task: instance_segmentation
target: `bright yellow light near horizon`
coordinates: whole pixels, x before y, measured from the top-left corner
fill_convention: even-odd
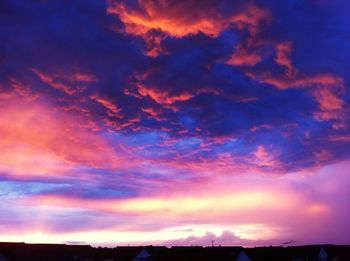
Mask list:
[[[139,198],[126,200],[117,202],[118,203],[108,206],[112,209],[119,212],[136,213],[159,213],[159,212],[177,215],[195,213],[199,213],[208,211],[215,212],[240,211],[263,208],[267,209],[272,208],[283,208],[286,201],[290,202],[291,200],[281,195],[277,196],[272,193],[258,192],[253,192],[249,193],[243,193],[228,195],[217,195],[198,197],[180,197],[158,198]]]
[[[141,232],[135,231],[131,232],[117,231],[91,231],[71,233],[64,233],[58,234],[41,231],[36,231],[31,233],[27,233],[10,235],[0,235],[0,241],[15,242],[38,243],[66,243],[72,242],[84,244],[90,244],[96,246],[103,245],[107,245],[111,246],[116,245],[138,245],[142,244],[145,245],[149,244],[162,245],[166,241],[186,238],[190,236],[201,237],[205,236],[208,233],[212,233],[216,236],[220,236],[225,231],[233,232],[243,240],[246,239],[257,239],[267,236],[267,231],[272,229],[269,227],[262,224],[230,225],[202,224],[191,224],[181,227],[173,227],[157,231],[147,232]],[[256,237],[252,236],[252,231],[257,235]],[[245,233],[248,229],[250,233]],[[211,243],[208,240],[208,245]]]
[[[170,217],[177,218],[189,217],[191,216],[199,218],[203,215],[207,217],[217,217],[234,214],[236,216],[241,216],[252,215],[252,213],[262,213],[266,211],[282,211],[289,208],[297,206],[298,198],[270,190],[265,192],[261,191],[243,192],[238,192],[235,194],[226,194],[222,193],[205,196],[191,196],[153,197],[144,197],[119,200],[94,200],[78,199],[62,197],[38,197],[27,200],[23,203],[37,207],[42,206],[70,208],[89,209],[100,211],[104,211],[121,214],[128,214],[148,216]]]
[[[263,239],[265,240],[280,236],[282,233],[282,229],[283,228],[274,226],[263,224],[243,224],[239,225],[235,225],[233,226],[233,230],[237,236],[238,236],[244,239],[253,240]]]
[[[133,231],[135,232],[113,231],[91,231],[71,233],[58,234],[46,232],[37,232],[12,235],[0,235],[0,241],[13,242],[40,243],[58,243],[77,242],[85,244],[99,245],[108,244],[124,245],[129,244],[134,245],[142,243],[146,245],[155,242],[159,242],[168,240],[184,238],[193,234],[182,232],[178,233],[168,229],[165,230],[149,232],[141,232]]]
[[[191,231],[191,235],[199,237],[203,236],[209,232],[214,234],[219,237],[224,231],[229,231],[235,234],[235,235],[243,240],[271,239],[272,238],[279,235],[282,229],[283,228],[273,226],[266,224],[239,224],[225,225],[213,223],[214,224],[190,224],[183,226],[172,228],[173,231],[181,233],[187,231]]]

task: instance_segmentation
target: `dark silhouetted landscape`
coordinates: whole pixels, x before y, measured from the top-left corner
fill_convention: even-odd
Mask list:
[[[350,221],[350,0],[0,0],[0,242],[23,242],[27,243],[0,243],[0,260],[46,260],[233,260],[243,261],[268,260],[349,260]]]
[[[187,247],[175,246],[170,248],[158,246],[142,246],[103,248],[99,247],[95,248],[88,245],[41,244],[9,243],[0,243],[0,260],[5,261],[105,261],[176,261],[180,260],[187,261],[222,261],[297,261],[337,261],[346,261],[350,260],[350,246],[321,245],[282,247],[257,247],[253,248],[231,247],[203,247],[197,246]]]

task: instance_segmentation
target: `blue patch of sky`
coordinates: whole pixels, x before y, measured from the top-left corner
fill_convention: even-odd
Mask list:
[[[35,182],[27,182],[19,181],[21,182],[13,181],[0,181],[0,195],[3,199],[4,197],[9,198],[14,198],[21,197],[27,195],[33,195],[38,194],[49,191],[55,189],[60,189],[65,188],[71,186],[68,184],[59,184]]]

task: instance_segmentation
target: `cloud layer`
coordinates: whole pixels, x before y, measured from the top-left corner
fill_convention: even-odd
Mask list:
[[[1,225],[7,238],[16,240],[16,235],[26,235],[26,241],[32,241],[34,237],[51,242],[55,236],[63,241],[71,240],[95,242],[97,234],[119,241],[138,242],[143,240],[168,244],[204,244],[209,240],[216,240],[224,244],[231,242],[253,245],[292,239],[312,243],[324,242],[345,243],[350,239],[341,232],[349,226],[346,183],[350,156],[348,51],[347,40],[350,35],[347,14],[350,6],[344,1],[310,1],[306,3],[270,1],[174,1],[170,0],[106,1],[88,0],[69,3],[58,1],[3,1],[0,5],[0,34],[6,41],[0,41],[0,179],[2,207],[0,207]]]

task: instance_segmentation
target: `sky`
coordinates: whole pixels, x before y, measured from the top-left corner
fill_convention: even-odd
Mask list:
[[[0,8],[0,241],[13,241],[107,245],[153,244],[158,245],[240,245],[249,246],[295,244],[350,244],[350,150],[349,77],[350,5],[346,0],[247,0],[185,0],[75,0],[1,0]]]

